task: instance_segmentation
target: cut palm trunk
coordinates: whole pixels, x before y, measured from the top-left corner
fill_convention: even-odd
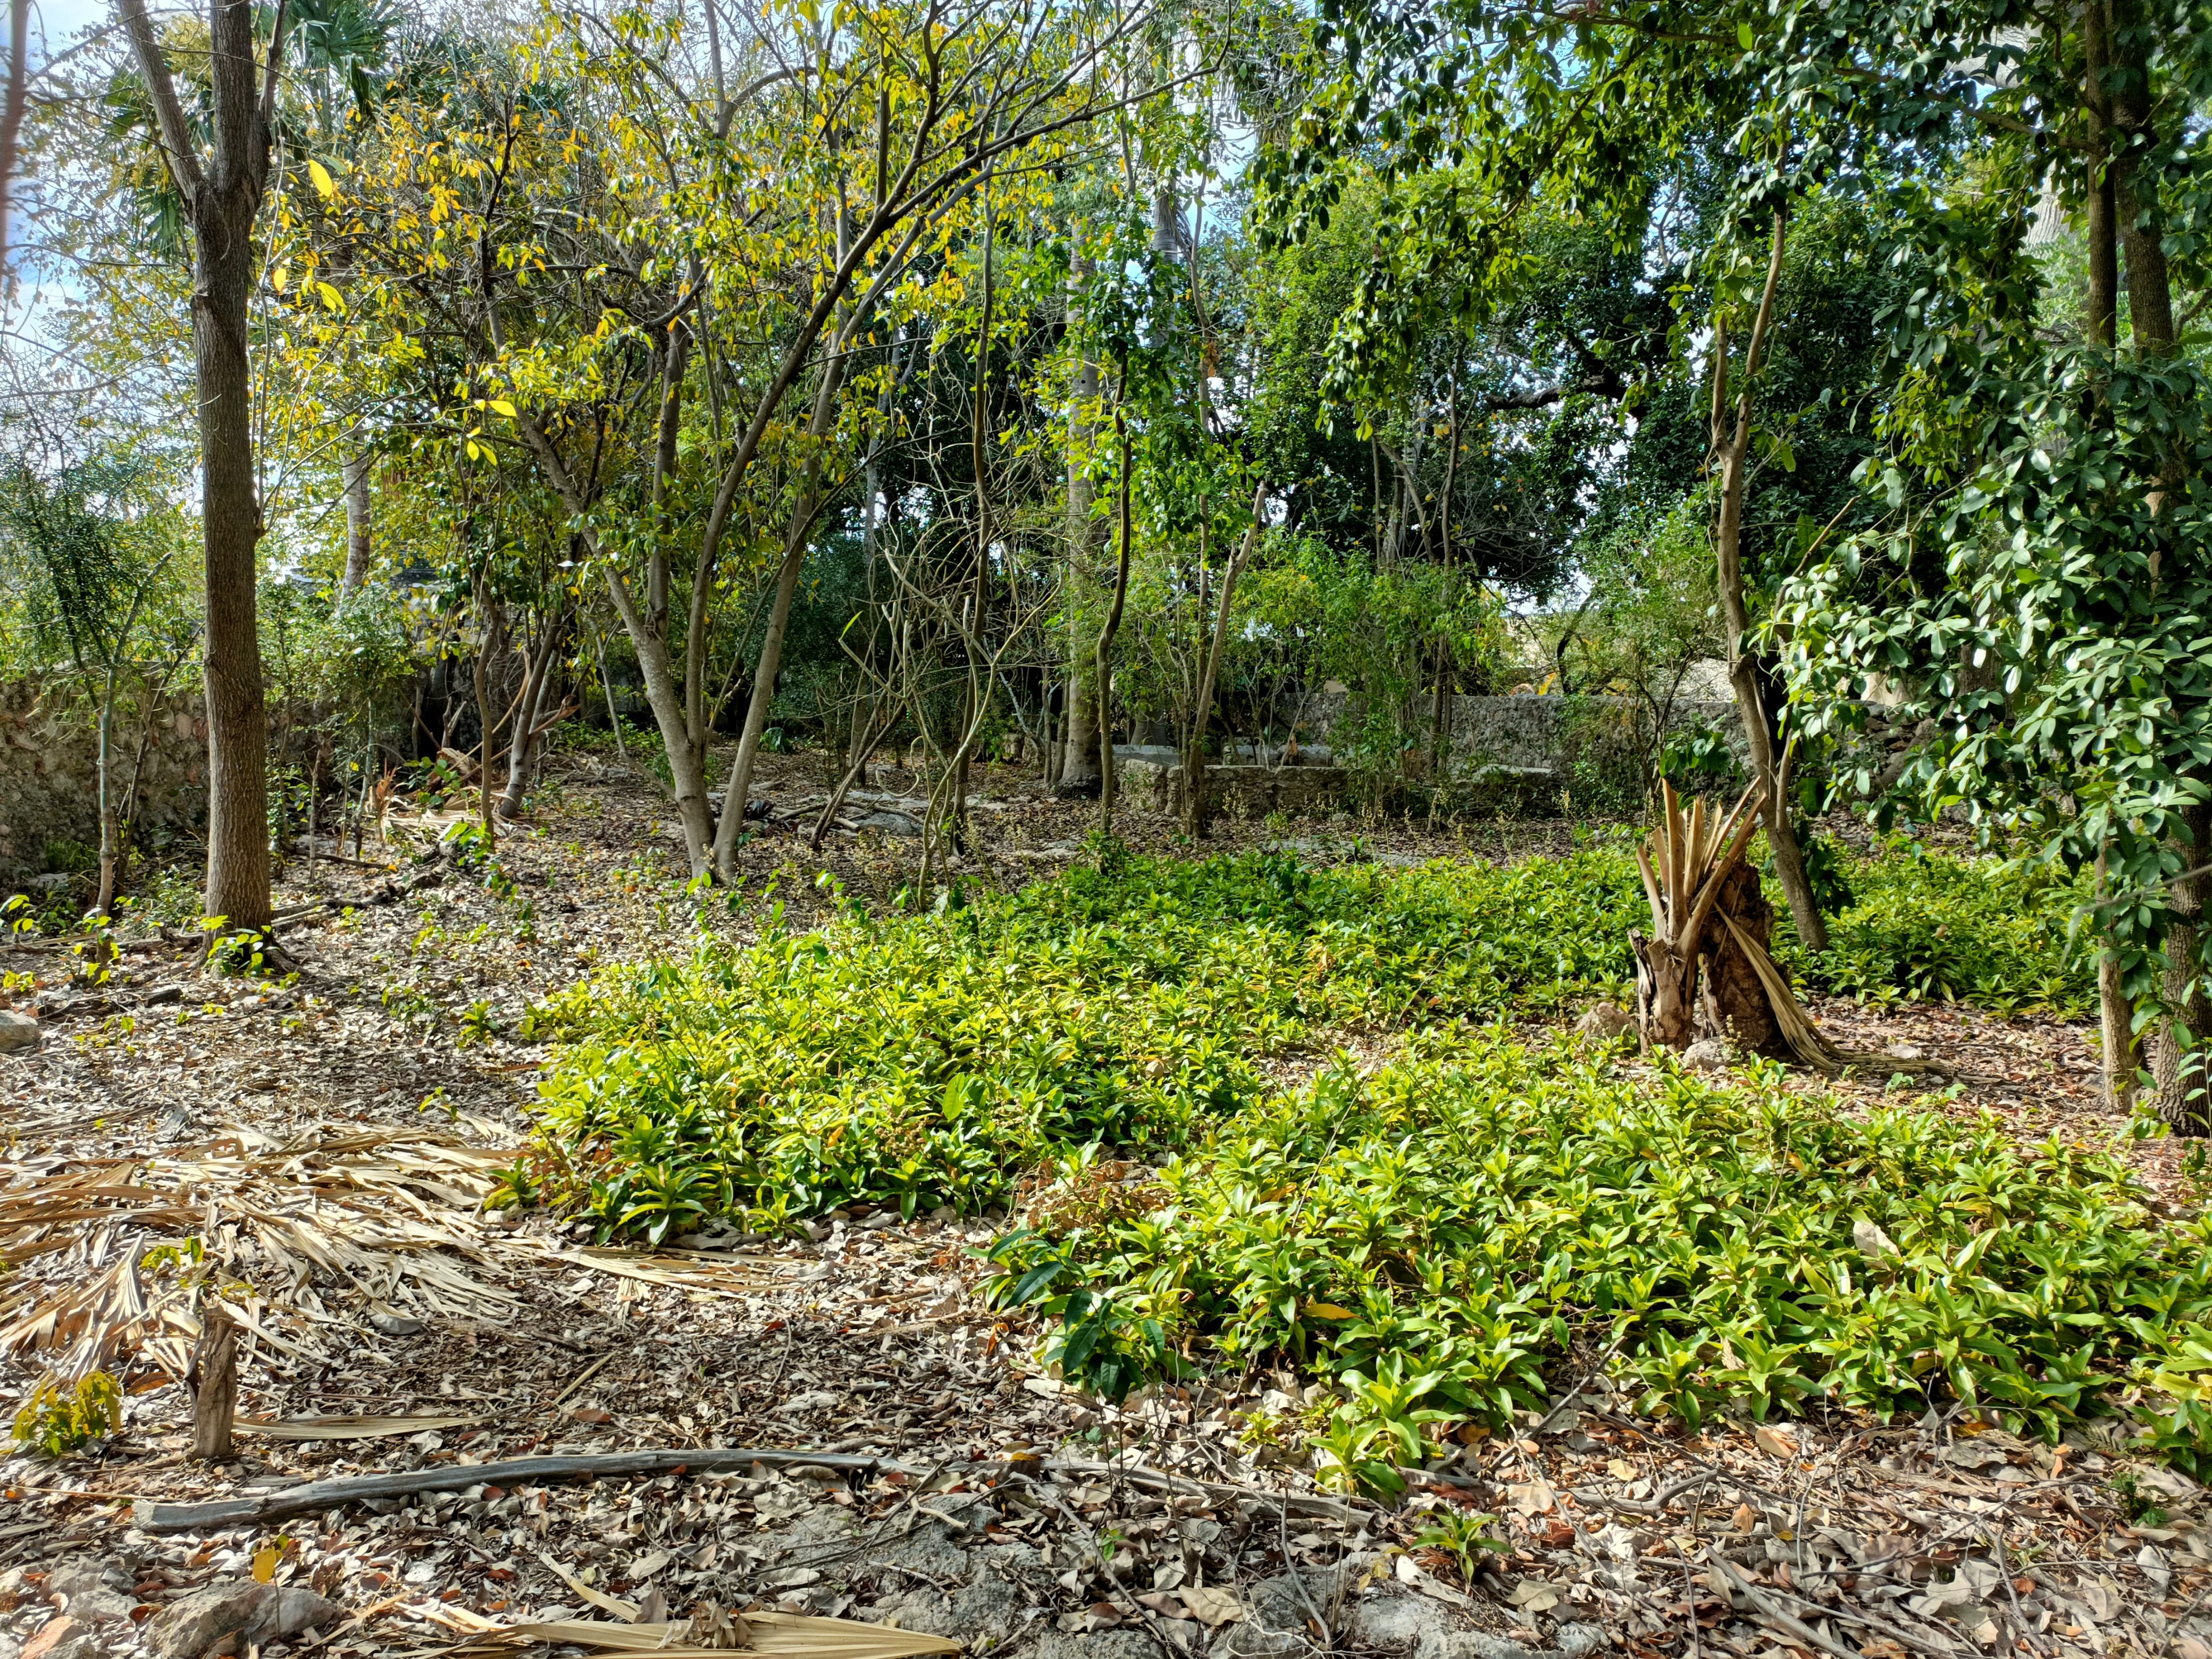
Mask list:
[[[1709,817],[1703,799],[1695,800],[1686,813],[1671,783],[1662,782],[1662,822],[1651,830],[1649,846],[1637,848],[1637,858],[1652,915],[1654,936],[1630,935],[1638,965],[1638,1013],[1639,1027],[1649,1042],[1678,1050],[1687,1048],[1695,1033],[1700,964],[1709,924],[1724,890],[1741,891],[1728,879],[1755,828],[1761,793],[1753,785],[1725,817]]]
[[[1790,1060],[1832,1076],[1856,1067],[1890,1073],[1948,1073],[1940,1061],[1839,1048],[1820,1033],[1796,997],[1770,946],[1773,912],[1761,892],[1757,873],[1742,858],[1764,801],[1754,783],[1725,817],[1709,817],[1702,799],[1685,810],[1672,785],[1662,783],[1662,820],[1636,854],[1653,918],[1654,937],[1630,936],[1638,963],[1638,1012],[1640,1030],[1650,1043],[1680,1050],[1698,1033],[1723,1038],[1741,1050]]]

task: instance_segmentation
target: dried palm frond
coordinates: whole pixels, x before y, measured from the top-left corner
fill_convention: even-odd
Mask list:
[[[1787,977],[1763,945],[1730,917],[1723,917],[1731,934],[1749,961],[1765,990],[1783,1037],[1794,1056],[1807,1066],[1832,1077],[1856,1067],[1894,1073],[1953,1075],[1955,1069],[1931,1058],[1906,1059],[1879,1052],[1841,1049],[1826,1039],[1796,999]]]

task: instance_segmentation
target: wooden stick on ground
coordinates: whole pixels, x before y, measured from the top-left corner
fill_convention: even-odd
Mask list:
[[[443,1466],[393,1474],[349,1477],[308,1484],[247,1498],[183,1504],[141,1504],[136,1523],[149,1532],[173,1532],[215,1529],[333,1509],[366,1499],[459,1490],[483,1483],[505,1486],[579,1476],[595,1478],[665,1474],[680,1468],[696,1471],[742,1469],[757,1462],[772,1468],[814,1466],[847,1471],[914,1474],[918,1472],[883,1458],[787,1449],[703,1448],[652,1449],[523,1459],[482,1464]]]

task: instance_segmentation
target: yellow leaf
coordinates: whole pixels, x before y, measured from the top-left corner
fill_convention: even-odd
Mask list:
[[[1305,1306],[1305,1312],[1311,1316],[1329,1320],[1348,1320],[1357,1317],[1353,1311],[1336,1304],[1319,1302],[1310,1302]]]
[[[336,195],[336,186],[331,176],[323,165],[311,158],[307,164],[311,182],[319,195],[327,200]]]
[[[276,1546],[273,1543],[264,1546],[252,1558],[252,1574],[255,1581],[265,1584],[272,1582],[280,1553]]]
[[[513,404],[506,400],[495,398],[489,401],[489,407],[495,412],[511,418],[517,416],[517,410]]]
[[[271,286],[279,295],[285,292],[289,280],[289,264],[279,264],[271,274]]]

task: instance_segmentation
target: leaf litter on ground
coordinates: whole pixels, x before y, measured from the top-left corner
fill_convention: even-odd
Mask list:
[[[0,1636],[61,1656],[136,1652],[155,1611],[232,1580],[317,1589],[350,1609],[339,1623],[259,1650],[365,1655],[521,1641],[484,1626],[610,1624],[599,1601],[862,1620],[1000,1650],[1073,1655],[1506,1640],[1528,1651],[1771,1655],[2114,1651],[2209,1659],[2202,1492],[2124,1442],[2033,1446],[1954,1412],[1899,1427],[1835,1411],[1776,1431],[1715,1421],[1696,1437],[1626,1414],[1603,1389],[1510,1431],[1476,1437],[1418,1471],[1397,1511],[1325,1494],[1270,1426],[1304,1412],[1310,1381],[1286,1370],[1200,1376],[1104,1401],[1036,1368],[1036,1329],[980,1306],[976,1251],[1000,1229],[994,1218],[833,1220],[819,1241],[695,1237],[653,1251],[599,1249],[539,1213],[515,1224],[481,1204],[523,1141],[539,1049],[518,1032],[523,1012],[598,960],[687,950],[702,926],[745,934],[749,915],[688,898],[667,849],[668,810],[620,775],[571,782],[539,827],[505,841],[514,896],[453,878],[386,905],[337,906],[307,921],[292,987],[194,979],[175,950],[128,954],[107,1013],[58,1019],[40,1054],[0,1065],[0,1092],[16,1131],[0,1182],[11,1386],[100,1357],[126,1381],[124,1431],[62,1462],[19,1456],[1,1465]],[[750,1469],[460,1491],[179,1539],[138,1529],[140,1502],[205,1501],[377,1470],[719,1443],[873,1455],[922,1475]],[[1982,1067],[2034,1123],[2105,1133],[2081,1089],[2079,1026],[1820,1003],[1859,1042],[1966,1039],[2004,1057]],[[245,1327],[239,1455],[215,1469],[182,1457],[190,1403],[174,1380],[194,1327],[192,1294],[217,1296]],[[1084,809],[1028,801],[980,820],[991,867],[1028,876],[1075,859]],[[900,849],[860,836],[825,860],[858,892],[892,881]],[[1460,841],[1398,830],[1316,842],[1392,858],[1466,853]],[[744,849],[756,894],[796,850],[767,834]],[[803,871],[781,882],[796,927],[817,915]],[[1502,853],[1548,844],[1541,825],[1499,831]],[[293,868],[326,893],[373,875]],[[1166,846],[1174,827],[1129,813],[1133,830]],[[29,951],[9,965],[51,975],[52,954]],[[1249,845],[1276,832],[1228,825]]]

